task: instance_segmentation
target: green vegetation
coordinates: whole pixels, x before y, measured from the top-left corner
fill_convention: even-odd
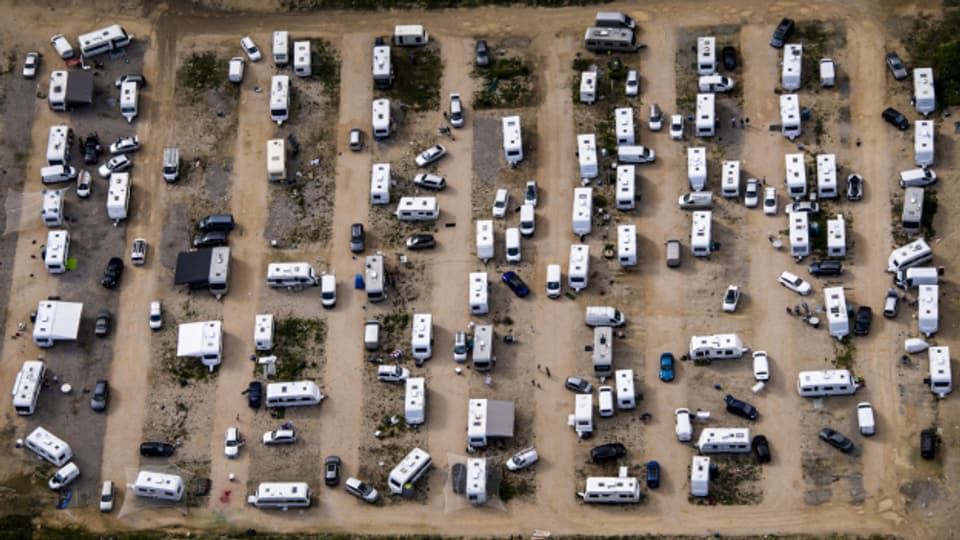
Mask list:
[[[477,109],[506,108],[524,107],[533,104],[534,96],[533,85],[530,78],[532,70],[529,64],[522,59],[516,57],[496,58],[491,65],[481,68],[475,66],[472,76],[483,79],[482,88],[475,93],[473,106]]]
[[[704,498],[689,497],[689,501],[694,504],[745,505],[759,504],[762,499],[762,495],[757,484],[761,477],[761,470],[760,465],[756,463],[752,454],[742,455],[716,456],[712,458],[711,465],[716,465],[716,472],[711,472],[710,483],[710,495]]]
[[[504,476],[500,484],[499,491],[499,497],[505,503],[517,497],[521,497],[534,493],[535,489],[535,484],[532,479],[525,476],[522,477],[515,474],[509,474]]]
[[[810,244],[811,254],[818,259],[823,259],[827,257],[827,242],[828,238],[827,231],[828,209],[823,206],[824,201],[821,199],[821,211],[816,214],[808,214],[808,222],[810,233]],[[789,236],[789,229],[787,229],[784,235]]]
[[[395,436],[403,435],[406,431],[407,425],[404,414],[390,415],[388,414],[384,415],[377,427],[380,432],[379,439],[386,439]],[[396,423],[392,422],[391,418],[396,418]]]
[[[324,39],[311,39],[311,78],[321,81],[330,94],[331,101],[335,101],[339,98],[340,78],[340,59],[337,51],[330,42]]]
[[[322,358],[327,329],[325,321],[316,319],[284,318],[279,320],[275,327],[273,354],[277,357],[276,368],[276,374],[277,380],[297,380],[301,378],[304,370],[308,367],[318,367],[318,361]]]
[[[438,110],[440,102],[440,81],[442,80],[443,66],[438,48],[434,45],[420,48],[391,47],[391,58],[396,76],[393,87],[385,92],[390,98],[400,101],[415,112]]]
[[[403,333],[409,326],[412,318],[410,313],[398,311],[384,316],[381,322],[383,330],[388,334]]]
[[[822,21],[804,21],[796,26],[794,34],[790,39],[790,43],[803,43],[803,49],[801,76],[801,86],[807,88],[820,88],[819,81],[819,59],[829,57],[832,49],[830,42],[835,36],[835,32],[825,27]]]
[[[288,11],[304,11],[338,9],[365,10],[394,9],[436,9],[459,8],[472,8],[490,5],[502,5],[506,6],[523,5],[538,7],[557,7],[602,4],[612,0],[280,0],[281,8]]]
[[[856,347],[849,337],[842,342],[835,342],[834,345],[836,355],[832,362],[835,368],[852,370],[856,352]]]
[[[204,381],[213,375],[209,368],[203,365],[199,358],[195,357],[177,357],[174,344],[170,344],[170,346],[164,348],[165,353],[162,359],[162,364],[163,370],[182,385],[189,381]]]
[[[216,90],[224,86],[227,81],[228,71],[228,59],[220,58],[210,51],[202,54],[192,53],[184,62],[178,71],[177,78],[177,86],[181,89],[185,90],[187,99],[191,103],[197,103],[208,90]],[[238,94],[240,89],[234,88],[234,92]]]
[[[910,57],[908,65],[923,67],[928,66],[933,68],[936,94],[938,107],[960,105],[960,12],[952,10],[945,12],[943,19],[932,19],[925,16],[917,17],[914,21],[914,29],[906,34],[905,44]]]

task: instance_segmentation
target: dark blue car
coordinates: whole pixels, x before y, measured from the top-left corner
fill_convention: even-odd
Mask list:
[[[661,381],[666,382],[674,381],[675,373],[674,367],[675,365],[675,360],[673,354],[669,352],[663,352],[660,357],[660,367],[659,376]]]
[[[647,487],[653,489],[659,487],[660,481],[660,464],[656,461],[649,461],[646,465],[646,479]]]
[[[530,292],[529,288],[521,278],[513,271],[507,271],[502,276],[502,281],[508,285],[515,295],[522,298],[527,296]]]

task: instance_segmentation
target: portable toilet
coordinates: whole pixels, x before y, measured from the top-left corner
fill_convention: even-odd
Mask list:
[[[705,147],[694,147],[687,149],[688,161],[688,178],[690,187],[695,191],[701,191],[705,189],[707,180],[707,170],[706,151]]]

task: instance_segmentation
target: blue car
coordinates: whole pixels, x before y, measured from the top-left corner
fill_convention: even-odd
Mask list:
[[[661,354],[660,361],[660,367],[659,376],[661,381],[666,382],[674,381],[675,375],[675,360],[673,354],[669,352],[665,352]]]
[[[502,281],[508,285],[515,295],[522,298],[527,296],[530,292],[529,288],[521,278],[513,271],[507,271],[502,276]]]
[[[646,465],[646,483],[648,488],[654,489],[659,487],[660,481],[660,464],[656,461],[649,461]]]

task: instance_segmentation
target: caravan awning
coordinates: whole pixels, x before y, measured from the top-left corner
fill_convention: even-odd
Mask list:
[[[515,406],[513,401],[505,401],[489,400],[487,407],[487,436],[498,438],[512,438],[514,434]]]
[[[90,71],[68,71],[66,90],[66,102],[73,105],[88,104],[92,104],[93,100],[93,91],[94,87],[93,78],[93,73]]]
[[[174,281],[175,285],[188,285],[192,287],[202,287],[208,285],[209,279],[209,273],[212,249],[200,249],[195,251],[182,252],[178,254]]]

